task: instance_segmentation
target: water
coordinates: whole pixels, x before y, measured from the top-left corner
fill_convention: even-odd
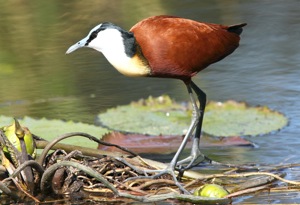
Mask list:
[[[2,1],[0,3],[0,83],[0,111],[2,115],[22,117],[26,115],[37,118],[42,117],[71,120],[93,123],[96,115],[108,108],[152,95],[167,94],[179,101],[189,99],[182,81],[168,79],[129,78],[121,75],[111,66],[101,54],[90,49],[81,49],[69,55],[64,54],[68,47],[72,45],[86,35],[93,26],[105,21],[110,21],[128,29],[138,21],[149,16],[161,14],[170,14],[207,22],[213,22],[223,24],[248,23],[243,32],[240,47],[230,56],[198,74],[194,80],[207,94],[209,100],[224,101],[230,99],[245,101],[251,105],[266,105],[285,114],[289,118],[290,124],[280,131],[264,136],[249,139],[257,144],[258,148],[242,148],[204,149],[205,154],[211,158],[222,162],[251,163],[270,163],[274,164],[299,162],[299,139],[300,111],[299,94],[300,58],[299,47],[300,25],[299,0],[281,0],[273,1],[263,0],[243,1],[223,0],[211,1],[207,0],[201,1],[194,0],[178,1],[118,1],[114,0],[100,1],[30,1],[25,3],[21,1]]]

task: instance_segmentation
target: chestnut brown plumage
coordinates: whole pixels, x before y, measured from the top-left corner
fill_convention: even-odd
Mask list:
[[[242,24],[231,26],[225,26],[214,24],[203,23],[187,19],[168,16],[155,16],[146,19],[138,23],[129,30],[133,32],[137,42],[141,47],[144,56],[147,60],[151,69],[151,76],[160,77],[177,78],[188,82],[192,77],[209,65],[222,59],[234,51],[238,47],[240,38],[241,28],[246,24]]]
[[[182,170],[185,170],[193,166],[200,156],[202,161],[206,158],[200,151],[199,146],[202,124],[206,101],[206,94],[190,79],[196,74],[211,64],[216,62],[231,54],[238,47],[241,33],[246,23],[229,26],[200,22],[173,16],[164,16],[155,16],[142,20],[132,27],[129,32],[111,23],[102,23],[93,28],[86,37],[69,48],[66,53],[68,54],[81,47],[89,47],[101,52],[114,67],[123,74],[129,76],[136,76],[168,78],[174,78],[182,80],[186,84],[193,108],[192,119],[191,124],[179,148],[168,167],[160,172],[157,176],[167,173],[171,174],[179,188],[184,190],[178,182],[175,173],[176,166],[188,163]],[[183,160],[178,161],[179,156],[183,150],[188,140],[194,133],[191,155]],[[199,107],[197,104],[193,94],[193,90],[195,92],[199,101]]]

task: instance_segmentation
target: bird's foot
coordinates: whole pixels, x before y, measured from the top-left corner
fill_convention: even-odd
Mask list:
[[[176,164],[179,170],[187,170],[197,165],[202,162],[206,162],[210,163],[213,161],[207,157],[200,151],[199,144],[199,138],[194,138],[194,139],[190,156],[186,157],[186,158],[179,161]],[[186,165],[184,167],[184,164],[188,164]]]
[[[197,156],[193,155],[191,155],[186,158],[181,160],[177,163],[176,170],[179,170],[184,171],[193,168],[195,166],[199,165],[201,163],[207,163],[211,164],[213,162],[212,160],[201,153],[201,154]],[[185,165],[186,164],[188,165]]]

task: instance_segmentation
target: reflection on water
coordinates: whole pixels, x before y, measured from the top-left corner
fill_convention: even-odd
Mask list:
[[[0,83],[0,108],[1,114],[12,116],[25,116],[70,119],[92,123],[97,113],[114,106],[127,103],[149,95],[157,96],[163,94],[168,94],[179,101],[188,99],[184,84],[178,80],[160,79],[130,78],[123,76],[113,69],[100,53],[85,48],[67,56],[64,54],[67,48],[86,35],[89,30],[97,24],[104,21],[111,21],[127,29],[143,18],[153,15],[164,14],[176,15],[202,21],[229,24],[247,22],[242,38],[240,47],[230,56],[198,74],[193,80],[207,93],[209,100],[218,100],[223,101],[230,99],[247,102],[252,105],[267,105],[286,114],[290,121],[290,125],[279,132],[273,133],[263,137],[249,138],[260,147],[253,149],[208,149],[204,150],[208,156],[217,158],[221,161],[233,160],[237,162],[278,163],[297,162],[300,152],[297,146],[300,142],[298,138],[300,113],[299,109],[300,105],[298,98],[300,88],[299,81],[300,71],[299,66],[300,62],[299,45],[300,23],[299,0],[279,0],[275,2],[266,0],[242,1],[231,0],[201,1],[194,0],[188,1],[118,1],[114,0],[98,1],[35,1],[25,2],[19,1],[1,1],[0,20]]]

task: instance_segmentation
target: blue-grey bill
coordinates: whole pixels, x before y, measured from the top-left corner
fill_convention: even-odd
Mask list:
[[[69,48],[66,52],[66,54],[68,54],[80,48],[85,46],[86,40],[85,38],[83,39],[70,47]]]

